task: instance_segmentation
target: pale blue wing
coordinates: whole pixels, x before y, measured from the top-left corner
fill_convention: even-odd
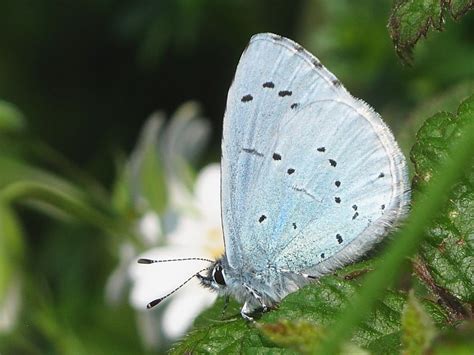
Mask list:
[[[248,254],[252,256],[252,251],[255,246],[251,236],[242,234],[242,229],[252,225],[254,220],[249,220],[248,211],[250,204],[258,203],[252,196],[250,190],[254,185],[264,161],[268,158],[272,143],[275,139],[279,123],[287,113],[292,111],[300,105],[289,91],[289,87],[298,88],[299,95],[297,100],[309,101],[304,97],[317,92],[320,97],[331,97],[340,90],[331,83],[337,79],[322,67],[319,61],[301,49],[298,54],[294,43],[279,36],[268,34],[261,34],[253,37],[241,58],[232,84],[229,91],[224,122],[222,146],[222,213],[227,257],[229,262],[233,266]]]
[[[353,98],[333,75],[322,66],[318,60],[293,41],[271,34],[261,34],[253,37],[239,63],[234,81],[229,92],[225,117],[222,147],[222,194],[223,222],[227,259],[232,267],[252,267],[256,269],[269,266],[294,271],[308,270],[322,272],[348,260],[346,255],[356,239],[362,247],[357,250],[358,256],[380,239],[386,224],[399,218],[408,200],[404,193],[407,187],[405,162],[390,132],[376,114],[362,102]]]
[[[268,162],[268,170],[284,179],[275,179],[273,187],[264,184],[265,178],[260,178],[256,185],[265,186],[258,192],[254,192],[256,200],[275,201],[272,196],[278,196],[280,206],[276,208],[275,222],[261,235],[267,238],[268,259],[279,269],[310,273],[317,276],[338,268],[360,257],[386,234],[386,230],[405,213],[409,197],[407,172],[405,162],[390,132],[377,115],[364,102],[350,98],[343,99],[317,100],[304,107],[282,126],[274,147],[283,156],[279,162]],[[288,140],[287,135],[296,138]]]

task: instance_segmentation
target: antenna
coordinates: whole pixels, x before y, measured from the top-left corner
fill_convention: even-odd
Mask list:
[[[180,285],[166,295],[156,299],[147,304],[147,309],[150,309],[154,307],[170,296],[181,288],[192,279],[197,276],[203,271],[211,269],[211,267],[207,267],[199,271],[190,277]],[[145,259],[143,260],[147,260],[149,259]],[[173,261],[175,260],[170,260]]]
[[[166,262],[185,261],[204,261],[212,263],[216,262],[215,261],[210,259],[194,257],[195,258],[184,258],[168,259],[156,260],[145,258],[141,258],[137,260],[138,263],[143,264],[163,263]]]

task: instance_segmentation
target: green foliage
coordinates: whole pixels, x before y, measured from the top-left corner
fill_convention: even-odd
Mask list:
[[[143,128],[136,148],[132,156],[131,162],[130,173],[128,185],[131,186],[131,194],[137,205],[146,204],[140,208],[150,208],[158,213],[163,212],[166,202],[166,193],[163,169],[160,155],[158,153],[158,138],[164,119],[161,115],[152,115],[145,124]],[[142,200],[146,197],[146,201]]]
[[[14,158],[6,156],[0,156],[0,168],[4,173],[0,175],[0,196],[5,202],[12,203],[20,201],[26,203],[40,211],[61,218],[68,218],[73,217],[96,226],[112,234],[122,234],[124,231],[119,221],[115,221],[114,212],[106,207],[92,195],[87,193],[67,180]]]
[[[201,315],[196,322],[196,328],[175,347],[172,353],[199,352],[204,351],[217,352],[231,350],[239,352],[258,350],[265,351],[276,346],[301,351],[314,350],[331,330],[337,313],[350,305],[354,297],[360,290],[361,277],[372,267],[372,263],[358,263],[340,272],[338,276],[323,277],[317,284],[308,285],[300,290],[287,296],[276,309],[262,315],[256,324],[246,322],[239,314],[239,307],[234,301],[226,313],[235,314],[231,317],[219,320],[223,305],[221,299],[212,308]],[[356,331],[350,343],[344,344],[343,351],[360,347],[376,352],[383,350],[394,353],[399,350],[401,327],[400,322],[405,296],[402,292],[391,291],[387,293],[384,299],[376,303],[373,313]],[[425,301],[423,305],[428,313],[441,324],[447,320],[441,308],[429,301]],[[278,333],[283,331],[285,335]]]
[[[19,111],[17,107],[7,102],[0,100],[0,133],[20,131],[24,129],[26,124],[23,114]]]
[[[19,222],[16,216],[9,206],[0,200],[0,311],[7,313],[7,311],[4,306],[8,293],[15,282],[21,282],[20,275],[22,274],[22,270],[17,265],[23,261],[24,246],[23,236],[23,232]]]
[[[411,291],[408,296],[407,302],[403,310],[401,322],[402,324],[402,333],[403,353],[413,355],[420,354],[424,354],[436,333],[436,329],[432,320],[425,310],[424,310],[412,291]]]
[[[462,178],[452,187],[447,203],[426,230],[427,236],[419,251],[422,259],[416,266],[417,275],[427,283],[429,287],[448,304],[455,307],[455,312],[465,313],[459,307],[454,305],[455,298],[467,303],[472,303],[474,299],[474,240],[472,236],[474,232],[474,161],[465,161],[466,171]],[[466,130],[474,124],[474,95],[461,104],[456,114],[444,112],[435,115],[427,120],[417,134],[417,141],[412,150],[411,157],[415,165],[415,186],[418,191],[423,191],[435,175],[440,165],[449,155],[449,147],[452,142],[467,134]]]
[[[472,319],[465,322],[456,328],[449,329],[443,332],[436,337],[427,351],[426,354],[443,355],[449,355],[453,354],[458,355],[471,355],[474,348],[474,322]]]
[[[397,140],[402,150],[406,156],[409,156],[413,144],[416,140],[416,134],[427,118],[432,116],[440,111],[456,111],[459,106],[459,103],[471,95],[474,91],[474,80],[467,80],[448,88],[426,101],[424,101],[410,113],[405,122],[404,126],[397,136]]]
[[[393,41],[398,55],[406,62],[410,62],[412,58],[412,52],[415,45],[422,36],[426,37],[428,33],[432,30],[442,31],[448,13],[453,19],[457,20],[468,11],[474,8],[474,1],[470,0],[458,0],[454,1],[436,0],[396,0],[389,22],[390,35]]]
[[[315,325],[314,323],[302,320],[294,321],[283,320],[276,323],[257,325],[263,334],[273,342],[281,347],[295,350],[298,354],[313,354],[317,349],[318,345],[324,337],[324,328]],[[353,344],[345,344],[341,350],[341,354],[368,354],[370,353]]]

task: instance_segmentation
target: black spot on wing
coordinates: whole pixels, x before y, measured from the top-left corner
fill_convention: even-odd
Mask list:
[[[343,239],[341,235],[340,234],[336,234],[336,238],[338,243],[341,244],[343,243]]]
[[[313,66],[318,69],[321,69],[322,68],[322,64],[321,63],[318,59],[314,58],[313,57],[312,62]]]
[[[336,182],[335,180],[335,185],[336,187],[340,187],[341,183],[341,182],[337,180]]]
[[[272,159],[278,161],[282,159],[281,155],[277,153],[274,153],[272,157],[274,158]]]
[[[329,162],[331,166],[336,167],[337,163],[335,160],[331,159],[329,159]]]
[[[264,89],[265,88],[274,88],[274,86],[275,86],[273,82],[266,82],[262,85]]]
[[[281,97],[290,96],[292,95],[292,91],[284,90],[283,91],[279,91],[278,95]]]
[[[261,215],[258,221],[260,222],[258,223],[262,223],[267,217],[265,215]]]
[[[291,168],[290,167],[287,171],[288,175],[290,175],[294,173],[295,171],[295,169]]]
[[[385,208],[385,204],[382,204],[381,207],[382,210],[386,209]]]
[[[352,207],[356,212],[358,208],[358,207],[355,203]]]
[[[283,37],[279,35],[275,34],[271,34],[271,37],[276,41],[282,41],[283,39]]]
[[[293,109],[297,108],[299,104],[298,103],[294,103],[289,107],[292,109]]]
[[[321,253],[320,256],[323,260],[325,258],[325,254],[323,253]]]
[[[295,47],[296,51],[301,52],[305,51],[304,50],[304,48],[300,45],[295,43],[294,45],[294,49]]]
[[[296,223],[292,223],[293,229],[297,229]]]
[[[321,152],[325,152],[326,151],[325,147],[320,147],[316,149],[318,150],[317,151]]]
[[[382,178],[386,175],[382,172],[381,172],[378,177],[378,178]]]
[[[246,102],[252,101],[253,99],[252,95],[249,94],[244,96],[241,99],[241,101],[245,103]]]
[[[335,197],[335,202],[339,204],[341,202],[341,198],[339,197]]]
[[[336,87],[340,87],[342,85],[340,81],[337,79],[336,79],[332,81],[332,84]]]
[[[263,157],[264,155],[256,150],[251,148],[242,148],[242,152],[243,151],[252,155],[258,156],[259,157]]]
[[[352,218],[352,220],[356,219],[359,215],[359,213],[357,212],[355,212]]]

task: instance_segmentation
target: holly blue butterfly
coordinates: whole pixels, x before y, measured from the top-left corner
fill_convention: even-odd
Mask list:
[[[202,284],[224,295],[232,296],[243,305],[241,315],[249,320],[253,311],[272,307],[288,295],[309,282],[357,260],[382,239],[407,213],[410,196],[406,161],[389,129],[374,110],[364,102],[350,95],[337,78],[322,65],[318,59],[292,40],[270,33],[263,33],[252,37],[240,60],[228,94],[222,141],[221,184],[222,218],[225,247],[225,254],[208,268],[205,275],[196,273]],[[168,295],[149,303],[150,309]],[[141,263],[159,262],[140,258]]]

